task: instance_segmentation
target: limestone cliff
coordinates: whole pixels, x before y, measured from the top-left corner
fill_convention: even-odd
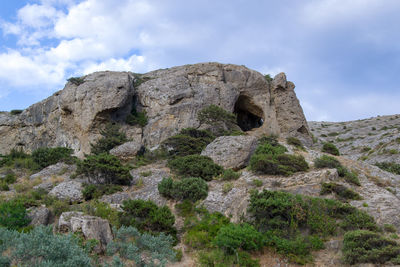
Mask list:
[[[213,63],[203,63],[158,70],[139,75],[128,72],[98,72],[82,77],[79,82],[68,82],[64,89],[44,100],[31,106],[18,115],[7,113],[0,114],[0,153],[4,154],[14,147],[21,146],[28,152],[43,146],[67,146],[73,148],[78,157],[90,152],[90,143],[97,139],[102,125],[109,120],[118,121],[122,124],[134,105],[138,111],[146,111],[149,123],[142,129],[124,124],[124,130],[130,138],[147,147],[153,147],[185,127],[198,127],[197,113],[206,106],[214,104],[236,114],[239,126],[251,135],[274,134],[284,137],[295,136],[301,139],[307,144],[311,143],[310,132],[301,107],[294,91],[294,84],[286,80],[285,73],[278,74],[272,81],[268,81],[262,74],[242,66]]]

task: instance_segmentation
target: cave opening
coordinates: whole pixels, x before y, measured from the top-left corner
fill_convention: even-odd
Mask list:
[[[264,122],[263,113],[262,109],[257,106],[253,102],[249,97],[244,95],[240,95],[235,104],[234,111],[237,117],[237,123],[240,128],[244,131],[249,131],[255,128],[258,128],[262,126]]]

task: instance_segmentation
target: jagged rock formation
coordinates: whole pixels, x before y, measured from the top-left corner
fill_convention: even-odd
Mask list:
[[[124,129],[128,136],[140,145],[152,147],[184,128],[191,127],[198,127],[197,113],[206,106],[214,104],[237,114],[239,127],[253,135],[274,134],[284,136],[297,136],[307,144],[311,143],[310,133],[303,112],[294,92],[294,84],[287,81],[284,73],[278,74],[271,83],[262,74],[242,66],[213,63],[189,65],[154,71],[141,75],[126,72],[97,72],[67,83],[64,89],[50,97],[26,109],[21,115],[0,114],[0,153],[6,154],[12,147],[23,146],[27,152],[43,146],[69,146],[80,156],[90,152],[90,143],[97,139],[102,125],[108,120],[123,122],[134,106],[139,111],[146,111],[149,120],[147,125],[142,129],[125,125]]]

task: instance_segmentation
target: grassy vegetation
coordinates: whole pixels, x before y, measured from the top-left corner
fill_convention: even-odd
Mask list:
[[[206,182],[200,178],[195,178],[185,178],[179,181],[175,181],[170,178],[164,178],[158,185],[158,189],[161,195],[178,200],[189,200],[194,202],[198,200],[206,198],[208,193],[208,186]]]
[[[237,180],[241,175],[241,173],[237,172],[236,172],[232,169],[226,169],[226,171],[225,169],[221,175],[221,179],[226,181],[229,180]]]
[[[361,200],[362,198],[359,194],[348,188],[342,185],[335,183],[323,183],[322,186],[320,194],[323,195],[333,193],[335,193],[339,198],[347,200],[347,199],[354,200]]]
[[[323,147],[322,148],[322,152],[324,152],[337,156],[341,155],[340,154],[338,149],[334,144],[330,143],[324,143]]]
[[[121,186],[117,185],[112,185],[106,184],[108,185],[98,184],[84,184],[82,191],[83,196],[86,201],[93,199],[97,199],[104,195],[109,195],[123,190]]]
[[[72,77],[68,79],[67,80],[67,81],[77,86],[78,86],[84,83],[85,81],[84,82],[84,77]]]
[[[108,123],[107,123],[104,128],[100,133],[103,136],[99,139],[98,139],[96,143],[92,144],[91,145],[91,153],[94,154],[108,153],[111,149],[128,141],[127,140],[125,133],[124,133],[120,131],[120,127],[118,124]]]
[[[214,105],[211,105],[206,107],[199,111],[198,115],[198,119],[201,125],[207,125],[210,129],[213,134],[217,136],[230,135],[239,135],[243,134],[239,127],[237,125],[236,119],[236,115],[218,106]]]
[[[400,175],[400,164],[393,162],[381,162],[379,163],[375,163],[375,165],[381,169],[395,174]]]
[[[143,127],[147,125],[148,121],[147,115],[145,111],[139,112],[137,111],[136,107],[133,107],[130,114],[126,117],[126,123],[133,126],[136,125]]]
[[[286,139],[287,143],[287,144],[292,145],[301,150],[304,150],[304,147],[302,143],[298,138],[293,137],[289,137]]]
[[[339,176],[344,178],[345,180],[346,181],[355,185],[359,186],[361,185],[357,175],[355,172],[350,171],[345,167],[335,158],[331,156],[324,155],[319,158],[315,159],[314,164],[315,168],[336,168]]]

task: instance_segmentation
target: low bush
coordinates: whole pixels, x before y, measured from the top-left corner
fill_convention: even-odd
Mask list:
[[[305,171],[308,169],[308,165],[305,160],[303,156],[299,155],[294,155],[284,154],[287,150],[284,146],[280,145],[274,137],[265,137],[260,140],[260,143],[250,160],[250,169],[257,172],[265,174],[278,175],[290,175],[296,172],[301,171]]]
[[[237,180],[241,175],[241,173],[237,172],[236,172],[232,169],[226,169],[226,171],[225,169],[221,175],[221,179],[224,180]]]
[[[120,127],[118,124],[108,123],[100,133],[103,136],[99,139],[98,139],[96,143],[92,144],[91,145],[91,153],[96,154],[107,153],[113,148],[126,142],[127,142],[127,139],[125,134],[121,132],[120,131]]]
[[[54,235],[51,227],[37,226],[27,233],[20,233],[16,231],[8,230],[4,228],[0,228],[0,253],[4,255],[0,257],[0,262],[5,263],[3,262],[9,263],[1,266],[30,266],[34,267],[45,266],[67,266],[88,267],[93,266],[90,258],[84,248],[78,245],[78,241],[72,234],[66,235]]]
[[[100,201],[96,200],[92,200],[81,205],[80,210],[86,214],[93,216],[99,217],[107,220],[112,226],[116,227],[120,227],[120,219],[119,221],[120,212],[119,211],[115,209],[110,207],[110,204]]]
[[[132,178],[129,172],[129,167],[123,165],[118,158],[112,155],[106,153],[102,153],[97,155],[89,155],[82,161],[78,161],[77,168],[77,174],[82,174],[86,176],[89,180],[89,182],[99,184],[110,184],[129,185]]]
[[[84,83],[85,81],[84,82],[84,77],[72,77],[68,79],[67,80],[67,81],[77,86],[78,86]]]
[[[360,186],[360,182],[356,173],[350,171],[345,167],[335,158],[331,156],[324,155],[319,158],[315,159],[314,164],[315,168],[336,168],[340,177],[344,177],[345,180],[350,183]]]
[[[5,183],[10,184],[11,184],[15,183],[17,179],[15,174],[12,172],[8,173],[7,173],[4,178],[3,177]]]
[[[144,127],[148,122],[148,120],[147,115],[145,111],[139,112],[136,109],[134,106],[131,112],[126,118],[126,123],[133,126],[134,125],[138,125],[142,127]]]
[[[43,147],[33,151],[32,156],[33,161],[41,168],[44,168],[50,165],[56,164],[57,163],[61,161],[68,163],[73,163],[74,161],[73,157],[71,155],[73,151],[72,149],[64,147],[59,147],[51,148]]]
[[[365,230],[357,230],[355,231],[348,232],[344,235],[343,246],[343,257],[345,262],[349,264],[364,263],[369,263],[384,264],[384,263],[397,258],[400,254],[400,247],[395,240],[390,239],[383,236],[381,234]]]
[[[395,174],[400,175],[400,164],[393,162],[381,162],[379,163],[375,163],[375,165],[381,169]]]
[[[359,194],[348,188],[342,185],[335,183],[323,183],[322,186],[320,194],[322,195],[327,194],[334,193],[339,197],[343,199],[359,200],[363,199],[362,198]]]
[[[201,125],[207,125],[210,130],[213,134],[218,136],[229,135],[238,135],[242,134],[242,132],[236,121],[236,115],[228,111],[227,111],[220,107],[215,105],[211,105],[206,107],[199,111],[198,115],[198,119]]]
[[[289,137],[287,139],[286,138],[287,144],[292,145],[299,149],[303,150],[304,148],[304,147],[302,143],[298,138],[293,137]]]
[[[324,143],[323,147],[322,148],[322,152],[324,152],[334,155],[339,156],[340,154],[338,149],[334,144],[330,143]]]
[[[378,228],[372,217],[361,211],[349,205],[335,200],[323,199],[290,194],[285,192],[263,190],[262,192],[255,191],[251,193],[248,211],[251,218],[251,222],[257,230],[265,233],[266,241],[267,245],[276,248],[278,252],[288,255],[292,261],[304,264],[312,259],[310,252],[313,250],[322,248],[322,239],[335,234],[338,229],[345,231],[356,229],[360,229],[377,230]]]
[[[83,196],[86,201],[88,200],[100,198],[101,196],[106,195],[115,194],[113,193],[119,192],[123,190],[121,186],[117,185],[113,185],[93,184],[85,184],[82,190],[82,192]]]
[[[240,249],[249,251],[254,250],[260,250],[263,246],[263,238],[262,234],[257,231],[254,227],[246,223],[241,225],[234,224],[230,223],[228,225],[221,227],[216,236],[214,240],[214,244],[225,251],[230,254],[236,253]]]
[[[173,238],[162,233],[156,236],[145,233],[140,233],[135,227],[124,227],[124,226],[118,229],[114,228],[113,231],[116,238],[107,245],[107,255],[112,256],[117,254],[124,259],[134,261],[136,266],[165,266],[167,263],[175,260],[176,254],[173,248]]]
[[[30,221],[30,220],[27,216],[27,212],[25,207],[24,207],[22,203],[19,202],[14,200],[10,200],[10,201],[0,203],[0,226],[4,227],[11,230],[17,230],[22,228],[28,225]]]
[[[152,233],[157,233],[164,232],[171,235],[176,239],[176,229],[174,228],[175,218],[167,206],[159,207],[152,201],[136,200],[125,200],[121,207],[123,211],[120,215],[120,221],[122,225],[128,226],[132,226],[137,228],[141,231],[146,231]]]
[[[243,267],[260,267],[258,260],[252,259],[251,255],[244,251],[239,251],[234,255],[225,253],[223,249],[214,248],[211,250],[203,250],[199,252],[198,261],[201,267],[215,266],[222,267],[242,266]]]
[[[165,148],[170,156],[185,156],[195,154],[200,154],[203,149],[216,138],[208,131],[203,130],[199,130],[192,128],[187,128],[182,130],[179,134],[172,136],[168,138],[162,142],[162,147]]]
[[[208,157],[199,155],[190,155],[188,156],[180,157],[173,159],[168,162],[168,166],[172,171],[181,176],[186,177],[199,177],[207,181],[211,181],[213,177],[217,176],[223,172],[223,168],[220,166],[214,163],[212,159]]]
[[[5,166],[7,166],[17,168],[24,168],[32,170],[38,169],[39,168],[33,161],[31,155],[30,155],[26,153],[21,149],[15,148],[9,152],[9,154],[2,156],[1,160],[0,161],[0,167]]]
[[[203,179],[199,178],[195,178],[185,178],[179,181],[174,181],[170,178],[164,178],[158,185],[158,189],[161,195],[171,198],[179,200],[189,200],[193,202],[202,199],[206,198],[208,193],[208,185]]]

